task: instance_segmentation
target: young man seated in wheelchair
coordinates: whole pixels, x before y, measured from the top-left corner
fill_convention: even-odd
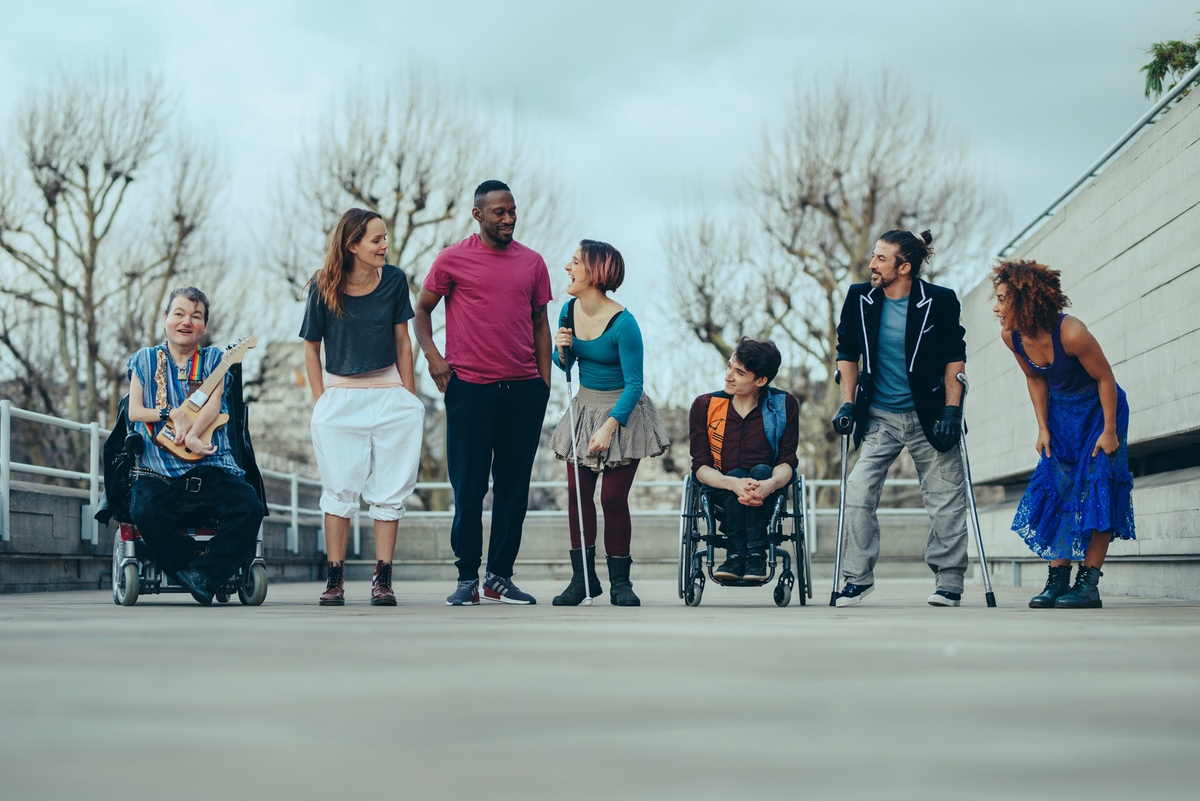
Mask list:
[[[208,445],[202,438],[219,414],[228,414],[233,377],[227,372],[220,392],[212,392],[193,419],[187,414],[183,404],[220,363],[223,353],[220,347],[199,347],[209,318],[209,300],[198,288],[188,287],[172,291],[163,317],[164,343],[135,352],[128,361],[130,427],[142,440],[141,453],[133,470],[129,507],[132,520],[158,567],[181,584],[202,604],[209,605],[226,580],[252,556],[265,510],[259,496],[235,460],[226,425],[216,428]],[[215,509],[220,525],[202,553],[197,553],[197,542],[180,530],[196,523],[187,519],[190,495],[202,494]],[[165,428],[174,433],[173,442],[203,457],[197,461],[186,461],[154,440]]]
[[[712,574],[721,581],[766,581],[770,574],[767,563],[768,527],[776,495],[790,485],[798,465],[799,402],[788,392],[769,386],[781,365],[781,356],[773,341],[760,342],[743,338],[728,361],[724,390],[699,396],[692,404],[689,425],[693,475],[714,504],[727,544],[727,559]]]

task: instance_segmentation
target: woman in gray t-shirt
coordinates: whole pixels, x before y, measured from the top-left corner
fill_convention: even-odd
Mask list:
[[[323,487],[320,505],[323,512],[328,566],[327,588],[318,601],[322,605],[344,605],[344,565],[350,522],[365,499],[374,523],[376,565],[372,586],[371,605],[396,605],[390,581],[399,519],[416,483],[423,428],[424,406],[415,395],[413,353],[407,325],[413,314],[406,276],[396,267],[386,264],[387,229],[379,213],[353,208],[345,213],[331,234],[322,268],[309,281],[307,307],[299,335],[305,340],[306,372],[315,403],[310,428]]]

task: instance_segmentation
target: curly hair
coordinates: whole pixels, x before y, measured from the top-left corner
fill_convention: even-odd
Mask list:
[[[1058,322],[1058,316],[1064,308],[1070,305],[1070,301],[1061,289],[1060,272],[1033,260],[1002,261],[991,271],[991,281],[994,293],[1001,283],[1008,287],[1009,325],[1024,337],[1035,337],[1042,331],[1053,331]]]

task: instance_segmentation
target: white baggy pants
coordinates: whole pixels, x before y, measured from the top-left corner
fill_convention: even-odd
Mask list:
[[[402,387],[364,388],[330,387],[323,392],[313,410],[311,428],[315,454],[323,485],[320,507],[324,513],[350,519],[359,509],[359,496],[369,504],[369,516],[374,520],[391,521],[400,519],[404,513],[404,502],[415,489],[423,434],[424,407],[419,399]]]

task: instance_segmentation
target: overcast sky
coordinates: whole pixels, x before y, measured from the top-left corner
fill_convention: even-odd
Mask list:
[[[653,318],[648,299],[660,286],[660,237],[664,221],[690,197],[726,198],[799,82],[836,78],[847,70],[869,80],[887,66],[920,98],[931,96],[981,168],[1008,201],[1014,234],[1124,132],[1151,104],[1142,97],[1144,52],[1152,42],[1197,34],[1197,0],[945,2],[722,2],[645,0],[596,3],[546,2],[232,2],[0,0],[0,137],[10,138],[12,111],[23,94],[50,74],[93,66],[106,57],[161,70],[191,126],[220,145],[232,169],[225,206],[228,221],[254,221],[309,127],[347,82],[396,79],[407,69],[432,70],[507,119],[515,102],[528,135],[558,174],[580,228],[566,238],[604,238],[623,250],[633,278],[617,296],[643,318]],[[545,253],[552,270],[560,269],[567,253]],[[243,222],[235,235],[251,239]]]

